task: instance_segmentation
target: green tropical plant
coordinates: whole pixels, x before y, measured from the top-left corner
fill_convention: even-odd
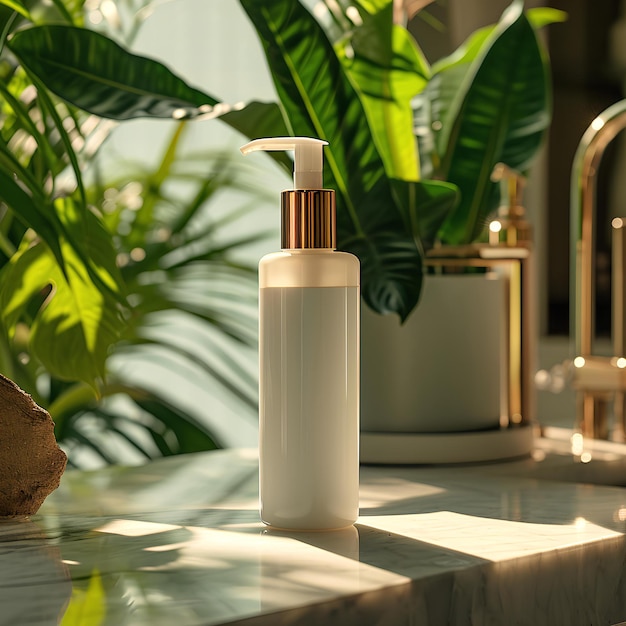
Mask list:
[[[252,264],[238,260],[237,252],[265,236],[263,232],[225,239],[224,228],[247,217],[252,200],[225,217],[212,217],[211,201],[216,192],[232,186],[244,191],[249,184],[232,168],[231,159],[221,154],[186,154],[181,144],[186,124],[180,121],[155,170],[126,163],[124,177],[114,180],[99,173],[97,154],[113,123],[72,105],[70,99],[60,100],[43,83],[36,71],[54,83],[53,70],[34,61],[32,71],[4,46],[0,60],[0,220],[0,368],[52,413],[58,439],[70,454],[70,463],[110,463],[128,459],[130,450],[139,459],[216,447],[221,445],[211,408],[195,409],[162,384],[134,378],[115,365],[141,355],[167,371],[181,371],[200,386],[220,390],[252,416],[256,413],[256,380],[247,363],[256,346],[256,270]],[[128,60],[111,39],[82,28],[82,3],[55,3],[46,14],[39,3],[24,4],[11,1],[0,6],[3,39],[14,27],[19,29],[11,39],[16,48],[34,46],[58,38],[64,60],[76,70],[86,39],[94,42],[104,66]],[[158,63],[140,60],[138,80],[144,89],[125,99],[121,88],[97,94],[109,103],[93,102],[100,113],[106,106],[111,119],[132,117],[147,108],[152,116],[170,117],[203,97]],[[40,24],[30,28],[43,39],[30,40],[29,21]],[[172,321],[179,325],[178,337],[169,331]]]
[[[220,447],[218,410],[209,403],[201,406],[180,400],[175,381],[186,378],[228,399],[253,420],[257,410],[257,379],[250,365],[256,362],[256,269],[253,263],[238,261],[236,253],[268,235],[263,232],[245,232],[244,226],[236,229],[241,235],[224,235],[225,228],[247,220],[258,194],[250,195],[249,201],[227,215],[211,216],[218,203],[212,199],[226,189],[246,190],[246,178],[232,166],[232,156],[219,153],[178,154],[187,124],[178,124],[157,168],[152,170],[133,163],[123,164],[124,176],[88,187],[89,202],[102,208],[102,219],[116,246],[119,270],[131,305],[124,330],[110,351],[107,379],[100,384],[100,400],[86,383],[66,383],[48,407],[56,423],[57,436],[70,454],[75,449],[110,464],[133,454],[138,460]],[[136,367],[158,373],[155,380],[132,370]],[[195,404],[203,396],[197,390]]]
[[[399,312],[404,318],[418,300],[420,275],[420,238],[428,241],[433,228],[450,210],[456,198],[451,188],[420,179],[419,162],[436,177],[457,183],[475,193],[462,193],[461,202],[437,233],[450,243],[474,238],[486,212],[491,211],[494,186],[485,178],[502,155],[511,167],[524,167],[535,152],[550,118],[545,62],[534,31],[524,13],[522,0],[515,0],[496,29],[486,29],[476,34],[464,48],[431,69],[406,29],[392,23],[392,0],[349,3],[359,10],[361,25],[354,26],[343,9],[344,36],[333,49],[322,28],[301,4],[283,1],[241,0],[262,40],[286,120],[279,118],[277,106],[257,104],[222,118],[249,136],[252,129],[274,135],[286,131],[324,137],[330,141],[327,182],[339,191],[339,246],[358,253],[363,263],[364,299],[377,310]],[[184,85],[160,64],[128,54],[107,38],[83,29],[52,25],[18,31],[8,44],[25,66],[56,93],[85,110],[120,120],[142,115],[185,117],[202,114],[218,103],[218,99]],[[411,115],[411,97],[421,93],[418,120],[428,108],[428,123],[418,126],[423,135],[438,127],[430,154],[415,154]],[[481,116],[487,123],[475,123]]]
[[[281,104],[253,102],[242,111],[225,111],[225,106],[216,107],[218,99],[186,85],[159,63],[130,54],[105,36],[74,25],[46,24],[21,29],[8,38],[7,45],[28,73],[37,83],[76,107],[100,116],[121,120],[143,115],[184,118],[220,113],[221,119],[246,135],[277,135],[292,132],[322,136],[329,140],[327,183],[338,191],[338,226],[340,247],[357,253],[362,262],[364,299],[380,311],[394,311],[405,317],[417,301],[421,279],[421,252],[417,229],[414,205],[405,206],[405,197],[415,197],[419,203],[449,209],[455,201],[454,189],[445,183],[435,182],[395,181],[387,175],[376,147],[358,94],[321,28],[304,8],[297,4],[300,11],[294,39],[298,41],[296,63],[308,67],[284,93],[278,88]],[[292,89],[296,83],[301,90],[301,110],[289,105],[289,97],[300,98]],[[299,115],[314,101],[323,103],[311,111],[313,118]],[[314,54],[304,64],[302,56],[308,43]],[[247,10],[260,10],[262,2],[250,7],[243,3]],[[278,155],[279,162],[289,167],[286,157]],[[281,11],[286,7],[280,2],[275,4]],[[257,29],[261,25],[251,13]]]
[[[460,201],[437,232],[441,243],[460,245],[475,241],[484,233],[487,217],[495,210],[500,199],[498,185],[490,179],[495,166],[500,161],[513,169],[527,173],[542,144],[551,119],[551,95],[549,62],[535,30],[541,26],[565,19],[565,13],[553,9],[541,8],[524,12],[523,2],[516,0],[506,9],[497,25],[477,31],[456,52],[433,65],[428,86],[415,102],[417,119],[424,119],[430,111],[430,124],[422,129],[433,131],[432,150],[422,154],[433,176],[454,182],[460,190]]]
[[[489,178],[498,161],[520,171],[527,171],[540,146],[550,121],[549,63],[536,33],[536,28],[565,18],[562,12],[546,8],[524,11],[524,0],[513,0],[497,25],[480,29],[452,54],[430,66],[406,27],[393,22],[394,3],[390,0],[348,0],[325,2],[332,19],[326,29],[334,42],[334,55],[312,16],[301,5],[287,1],[241,0],[263,43],[281,102],[295,134],[314,134],[330,140],[329,152],[338,163],[358,142],[345,131],[346,119],[337,109],[365,111],[367,122],[357,126],[356,136],[375,145],[378,156],[358,166],[389,180],[395,193],[395,208],[406,220],[387,224],[380,235],[402,243],[411,223],[413,235],[428,246],[435,241],[455,245],[471,243],[482,235],[487,216],[497,207],[498,188]],[[453,183],[459,190],[459,201],[452,209],[448,197],[424,204],[423,197],[412,203],[415,182],[426,177]],[[359,207],[357,214],[365,220],[371,205],[362,206],[362,194],[369,191],[364,181],[356,180],[349,195]],[[341,72],[336,68],[336,59],[355,91],[342,87],[338,78],[331,84],[329,77]],[[384,302],[365,299],[377,310],[385,312]],[[341,189],[342,172],[328,180]],[[329,100],[340,100],[333,108]],[[388,211],[394,204],[387,200]],[[331,164],[331,174],[338,169]]]
[[[438,241],[455,244],[476,239],[493,204],[494,187],[487,177],[498,160],[524,170],[533,158],[550,118],[546,63],[534,27],[559,18],[556,12],[524,13],[522,0],[514,0],[498,25],[479,31],[458,52],[430,67],[406,27],[393,23],[392,0],[328,3],[335,22],[323,25],[297,0],[240,0],[264,46],[280,103],[251,102],[237,109],[186,83],[160,62],[134,55],[116,41],[137,28],[137,18],[113,37],[84,27],[82,1],[29,2],[0,0],[0,210],[0,305],[2,325],[0,352],[4,372],[38,397],[42,374],[49,380],[45,403],[54,407],[60,429],[73,423],[79,407],[111,428],[116,418],[101,407],[96,397],[112,394],[106,363],[112,349],[150,343],[144,322],[179,306],[227,335],[249,336],[178,298],[174,276],[184,268],[171,265],[166,286],[149,283],[165,243],[180,243],[183,267],[197,269],[196,262],[222,261],[223,267],[249,276],[250,268],[233,268],[225,258],[242,240],[212,258],[208,248],[196,258],[201,242],[178,238],[155,245],[154,228],[185,228],[185,217],[200,206],[196,201],[160,216],[150,209],[166,198],[148,192],[126,241],[115,230],[128,206],[110,214],[83,176],[111,123],[145,116],[181,120],[218,117],[247,137],[293,134],[317,136],[329,140],[325,184],[337,190],[339,247],[361,257],[364,301],[379,313],[395,312],[404,320],[419,300],[424,249]],[[150,397],[141,396],[143,415],[160,416],[160,430],[189,416],[162,413]],[[118,259],[138,248],[146,256],[120,268]],[[156,177],[162,183],[176,146],[167,152]],[[131,15],[142,13],[142,0],[126,0]],[[152,436],[154,446],[166,453],[165,437]],[[288,170],[292,162],[283,154],[272,156]],[[172,248],[165,257],[178,258]]]
[[[318,22],[300,2],[260,0],[241,0],[242,5],[259,34],[290,133],[296,135],[321,137],[330,143],[326,151],[325,186],[337,190],[337,213],[338,247],[357,255],[361,262],[362,293],[365,302],[380,313],[397,313],[404,320],[418,302],[422,279],[422,240],[430,237],[428,230],[452,208],[456,200],[456,188],[446,182],[418,180],[417,167],[410,176],[403,155],[415,153],[415,139],[411,129],[410,99],[425,83],[422,60],[416,46],[405,38],[400,50],[389,47],[380,53],[387,58],[387,65],[379,67],[378,60],[372,64],[374,74],[365,91],[353,78],[345,61],[346,55],[339,54]],[[376,117],[363,92],[375,99],[382,98],[387,101]],[[392,1],[384,1],[384,14],[391,17]],[[392,132],[382,132],[381,125],[388,121]],[[397,115],[387,115],[389,109],[397,109]],[[398,170],[389,166],[390,160],[398,164]]]

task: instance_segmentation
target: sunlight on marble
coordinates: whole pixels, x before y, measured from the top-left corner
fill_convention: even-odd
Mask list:
[[[375,479],[371,479],[366,483],[361,483],[360,490],[360,508],[376,508],[395,501],[435,495],[444,493],[446,489],[430,485],[399,478],[389,477],[383,477]]]
[[[95,529],[98,532],[120,535],[130,537],[137,537],[150,535],[164,532],[170,530],[180,529],[180,526],[158,523],[133,520],[117,519],[119,520],[113,520]]]
[[[429,513],[389,516],[364,516],[357,521],[365,525],[455,551],[495,562],[581,545],[605,539],[621,537],[621,533],[598,526],[579,516],[572,524],[544,524],[484,518],[447,511]]]
[[[185,546],[185,542],[178,542],[176,543],[167,544],[147,547],[144,550],[147,552],[166,552],[175,550],[179,550],[181,548]]]

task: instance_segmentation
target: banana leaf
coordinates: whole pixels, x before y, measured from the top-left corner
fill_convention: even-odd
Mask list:
[[[319,137],[329,142],[326,154],[325,186],[337,190],[338,245],[342,249],[356,254],[361,260],[362,292],[365,302],[378,313],[396,313],[404,320],[418,301],[422,279],[422,260],[420,246],[396,201],[383,161],[377,149],[363,106],[332,45],[315,19],[300,3],[289,0],[241,0],[241,4],[253,23],[261,40],[281,103],[295,135]]]
[[[379,7],[373,7],[371,14],[362,7],[361,16],[363,23],[338,42],[335,47],[343,66],[359,92],[378,150],[383,160],[387,174],[391,177],[406,180],[419,180],[419,163],[413,135],[413,117],[410,99],[423,90],[430,75],[430,68],[417,44],[406,29],[393,23],[393,1],[387,0]]]
[[[450,61],[436,66],[426,94],[431,103],[433,120],[441,129],[436,140],[441,161],[438,175],[460,187],[461,200],[438,233],[442,241],[451,244],[469,243],[479,236],[485,225],[487,216],[497,207],[498,188],[490,179],[494,166],[501,161],[514,169],[525,171],[541,144],[550,120],[551,101],[548,80],[548,64],[521,2],[516,0],[505,12],[497,27],[492,32],[482,31],[473,38],[465,49]]]
[[[406,222],[413,233],[415,238],[421,242],[425,249],[430,249],[435,245],[438,233],[442,225],[458,201],[458,194],[450,192],[450,186],[444,182],[436,181],[428,181],[416,182],[396,179],[392,180],[393,190],[398,200],[398,204],[403,207]]]

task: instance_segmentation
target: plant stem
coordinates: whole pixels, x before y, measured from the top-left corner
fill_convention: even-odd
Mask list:
[[[13,13],[7,21],[5,26],[0,36],[0,53],[2,52],[6,39],[11,28],[18,15],[17,11]]]

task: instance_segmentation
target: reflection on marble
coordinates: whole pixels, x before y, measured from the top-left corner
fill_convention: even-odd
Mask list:
[[[64,553],[73,578],[85,593],[96,575],[106,595],[106,612],[111,624],[154,624],[157,613],[159,624],[212,624],[229,623],[232,619],[325,602],[343,595],[364,594],[389,586],[409,582],[406,578],[359,562],[290,538],[268,535],[260,524],[236,530],[171,525],[133,520],[115,519],[85,534]],[[101,606],[96,603],[83,609],[86,616],[101,613]]]
[[[60,549],[50,543],[39,525],[27,519],[0,521],[0,625],[26,624],[36,626],[54,626],[66,611],[72,591],[72,587],[68,570],[62,561]]]
[[[525,463],[458,467],[362,467],[361,517],[353,528],[327,533],[293,533],[266,528],[260,523],[257,510],[257,458],[254,450],[228,450],[171,458],[140,467],[66,473],[60,489],[49,498],[33,521],[0,525],[0,626],[54,625],[207,626],[218,624],[264,625],[460,625],[612,625],[626,619],[626,489],[553,482],[524,477]]]

